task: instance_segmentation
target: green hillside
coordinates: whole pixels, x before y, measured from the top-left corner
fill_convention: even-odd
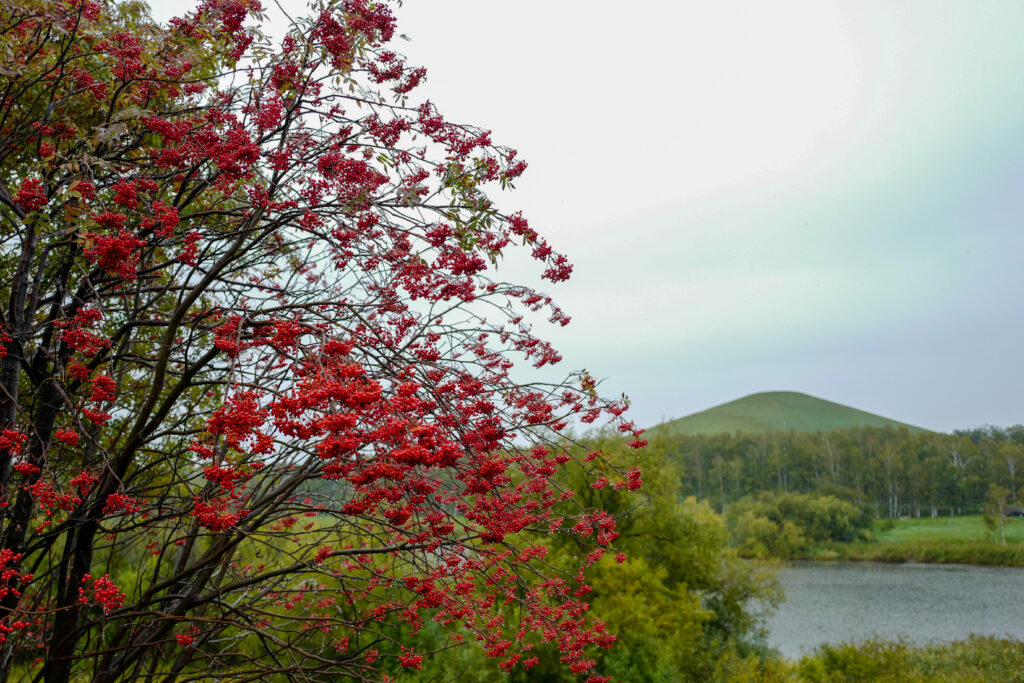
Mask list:
[[[864,426],[885,427],[906,427],[912,432],[922,432],[927,430],[843,405],[797,392],[780,391],[753,394],[697,413],[661,424],[651,430],[690,435],[742,432],[755,433],[790,430],[806,432],[829,431],[836,429]]]

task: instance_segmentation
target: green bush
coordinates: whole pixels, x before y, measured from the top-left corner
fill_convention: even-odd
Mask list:
[[[826,644],[819,647],[812,656],[802,660],[798,671],[803,679],[812,683],[822,683],[890,680],[890,676],[906,670],[908,646],[902,642],[869,640],[859,644],[845,643],[837,645]]]
[[[792,558],[806,555],[811,545],[825,543],[846,543],[869,538],[872,519],[864,508],[830,495],[765,492],[756,497],[746,497],[728,508],[728,523],[732,542],[743,556]]]

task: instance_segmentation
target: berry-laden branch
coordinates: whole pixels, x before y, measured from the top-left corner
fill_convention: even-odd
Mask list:
[[[530,665],[532,647],[552,642],[571,671],[602,681],[587,653],[615,639],[587,615],[583,566],[566,573],[545,562],[547,535],[568,534],[579,540],[583,565],[594,564],[617,535],[614,517],[575,500],[551,479],[564,466],[593,472],[596,486],[640,487],[640,470],[619,471],[595,454],[572,462],[565,427],[608,418],[640,448],[639,430],[622,418],[626,402],[604,400],[588,373],[570,373],[560,382],[522,379],[562,358],[523,318],[543,310],[554,325],[570,322],[547,294],[495,278],[507,250],[527,248],[551,283],[568,279],[572,267],[518,214],[499,211],[486,191],[510,186],[526,167],[514,150],[495,145],[486,130],[447,121],[430,102],[409,100],[426,75],[388,47],[396,26],[388,3],[353,0],[322,2],[275,45],[258,30],[263,17],[258,0],[209,0],[163,27],[150,21],[140,5],[89,0],[28,0],[7,4],[0,23],[4,60],[0,80],[0,562],[0,670],[55,681],[216,675],[220,680],[372,678],[381,661],[418,669],[427,653],[414,651],[406,638],[429,619],[474,635],[503,670]]]

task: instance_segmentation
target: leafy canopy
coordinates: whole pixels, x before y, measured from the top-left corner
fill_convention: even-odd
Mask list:
[[[525,318],[570,321],[545,293],[494,278],[495,267],[508,249],[527,248],[552,283],[568,279],[572,267],[517,213],[500,212],[485,190],[510,186],[526,167],[513,149],[495,145],[486,130],[447,121],[430,102],[410,99],[425,74],[388,47],[396,25],[387,3],[353,0],[321,2],[275,45],[258,30],[264,19],[258,0],[209,0],[163,27],[150,21],[143,4],[82,0],[4,0],[0,17],[0,364],[0,666],[4,674],[109,681],[129,676],[206,677],[212,669],[220,679],[372,677],[381,656],[416,669],[426,655],[405,645],[426,619],[473,634],[505,671],[518,666],[536,643],[552,642],[573,673],[592,672],[591,646],[610,646],[614,636],[589,615],[579,563],[595,564],[617,534],[615,517],[575,499],[551,478],[574,457],[556,438],[569,422],[610,418],[640,446],[634,426],[621,420],[625,402],[602,399],[588,373],[570,373],[560,382],[518,379],[562,359]],[[596,549],[570,568],[548,564],[538,535],[567,534]],[[639,470],[604,462],[602,481],[629,489],[639,486]],[[504,617],[509,604],[521,615],[513,629]],[[589,473],[600,457],[577,464]]]

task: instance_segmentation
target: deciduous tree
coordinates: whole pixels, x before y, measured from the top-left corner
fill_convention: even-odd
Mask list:
[[[570,321],[545,293],[494,278],[495,266],[509,249],[529,250],[550,282],[567,280],[572,268],[519,214],[499,211],[486,191],[509,186],[526,168],[513,149],[494,145],[488,131],[447,121],[430,102],[411,99],[424,74],[388,47],[396,25],[386,2],[329,0],[295,21],[279,44],[262,36],[259,0],[209,0],[163,27],[150,21],[142,4],[76,0],[2,0],[0,14],[0,340],[3,344],[0,401],[0,670],[58,681],[146,676],[167,681],[215,675],[221,680],[373,678],[374,661],[389,652],[405,667],[419,667],[425,654],[404,648],[403,636],[429,619],[464,625],[506,670],[528,661],[533,642],[554,641],[571,671],[590,674],[589,646],[609,646],[614,638],[588,616],[580,573],[547,567],[535,532],[570,533],[598,547],[585,561],[593,564],[617,534],[613,516],[574,502],[551,478],[572,457],[554,439],[570,420],[613,419],[625,433],[624,402],[603,400],[587,373],[569,373],[563,381],[533,381],[525,370],[559,363],[559,353],[534,332],[529,320]],[[601,476],[632,488],[633,480],[609,462]],[[523,615],[510,633],[501,618],[510,603]]]

